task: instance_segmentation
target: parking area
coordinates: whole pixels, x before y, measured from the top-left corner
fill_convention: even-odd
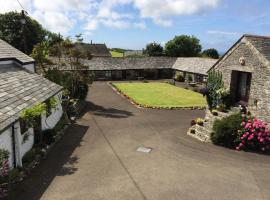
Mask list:
[[[90,89],[87,99],[87,106],[80,120],[68,128],[65,136],[55,147],[46,160],[41,163],[24,182],[15,187],[10,199],[23,199],[27,200],[38,199],[58,200],[62,199],[103,200],[191,200],[229,200],[233,199],[242,200],[267,200],[270,196],[270,160],[269,156],[251,153],[237,152],[210,144],[202,143],[186,135],[192,119],[204,116],[204,111],[198,110],[164,110],[140,109],[134,106],[128,101],[117,94],[104,82],[96,82]],[[149,153],[137,152],[138,147],[149,147],[153,150]]]

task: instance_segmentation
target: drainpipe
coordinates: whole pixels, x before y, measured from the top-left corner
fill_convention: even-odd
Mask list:
[[[15,135],[15,131],[14,122],[12,125],[12,143],[13,157],[13,165],[15,169],[17,165],[16,156],[16,146]]]

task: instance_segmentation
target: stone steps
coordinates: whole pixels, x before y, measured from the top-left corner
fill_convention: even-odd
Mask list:
[[[203,125],[204,126],[197,125],[197,124],[193,126],[189,129],[187,134],[201,141],[206,142],[211,142],[210,137],[215,120],[220,119],[221,119],[228,116],[233,112],[236,112],[233,110],[227,113],[220,112],[219,111],[217,116],[213,115],[209,110],[206,110],[206,114],[205,121]]]

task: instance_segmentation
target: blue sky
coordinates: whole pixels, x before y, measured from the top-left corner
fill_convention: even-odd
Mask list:
[[[25,10],[27,10],[30,16],[38,20],[44,26],[50,30],[56,32],[60,32],[66,36],[73,36],[78,33],[82,33],[86,42],[105,43],[110,47],[118,47],[132,49],[142,49],[148,43],[153,41],[164,44],[176,35],[186,34],[195,36],[199,38],[204,48],[215,48],[222,52],[226,51],[241,35],[245,33],[261,35],[270,35],[270,0],[161,0],[57,0],[49,1],[39,0],[20,0]],[[8,11],[21,9],[16,0],[0,0],[1,7],[0,12],[3,13]]]

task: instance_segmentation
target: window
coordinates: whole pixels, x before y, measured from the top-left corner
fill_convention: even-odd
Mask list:
[[[20,122],[20,126],[21,134],[22,134],[26,133],[28,130],[27,124],[25,120],[21,119],[20,118],[19,124]]]

